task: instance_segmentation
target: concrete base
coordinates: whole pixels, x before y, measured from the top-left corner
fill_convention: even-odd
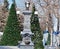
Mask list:
[[[22,41],[20,44],[19,48],[22,49],[34,49],[34,45],[31,41],[30,44],[26,45],[28,44],[26,44]]]
[[[56,47],[54,46],[45,46],[45,48],[43,49],[56,49]]]
[[[32,45],[20,45],[20,49],[34,49],[34,46]]]

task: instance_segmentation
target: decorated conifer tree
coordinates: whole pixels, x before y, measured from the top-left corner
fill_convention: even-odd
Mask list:
[[[4,32],[1,42],[1,45],[10,45],[11,46],[18,45],[18,41],[22,40],[21,39],[20,32],[19,25],[16,13],[15,4],[13,3],[11,7],[10,11],[7,22]]]
[[[34,37],[31,39],[34,41],[35,45],[35,49],[44,49],[42,41],[43,36],[40,28],[39,22],[38,15],[36,15],[34,14],[35,10],[35,6],[33,6],[31,19],[31,30],[34,34]]]

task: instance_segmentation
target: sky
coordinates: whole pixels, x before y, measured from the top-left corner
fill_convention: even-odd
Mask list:
[[[22,11],[25,7],[25,1],[27,0],[15,0],[16,2],[17,7],[21,9]],[[10,4],[9,9],[11,7],[12,1],[13,0],[8,0]],[[32,0],[35,1],[37,0]]]
[[[17,7],[21,9],[21,10],[25,8],[24,2],[27,0],[15,0],[16,2]],[[9,4],[9,9],[11,7],[12,1],[13,0],[8,0]],[[0,0],[0,5],[1,3],[2,2],[4,1],[2,0]]]
[[[16,2],[17,7],[21,9],[23,9],[25,7],[24,2],[24,0],[15,0]],[[9,2],[9,9],[11,7],[12,1],[13,0],[8,0]]]

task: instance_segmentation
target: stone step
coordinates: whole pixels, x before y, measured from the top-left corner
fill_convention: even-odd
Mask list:
[[[21,49],[17,47],[19,46],[0,46],[0,49]]]
[[[53,46],[45,46],[45,48],[43,49],[59,49],[59,47]]]

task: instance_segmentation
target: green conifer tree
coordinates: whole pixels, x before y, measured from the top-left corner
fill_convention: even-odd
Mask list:
[[[1,42],[1,45],[10,45],[11,46],[18,45],[18,41],[22,40],[21,39],[20,32],[19,25],[16,13],[15,4],[13,3],[11,7],[10,11],[7,22],[4,32]]]
[[[32,14],[31,19],[31,30],[34,34],[34,37],[31,39],[34,40],[35,45],[35,49],[44,49],[42,41],[43,36],[41,30],[39,23],[38,15],[36,15],[34,14],[35,10],[35,6],[33,6]]]

